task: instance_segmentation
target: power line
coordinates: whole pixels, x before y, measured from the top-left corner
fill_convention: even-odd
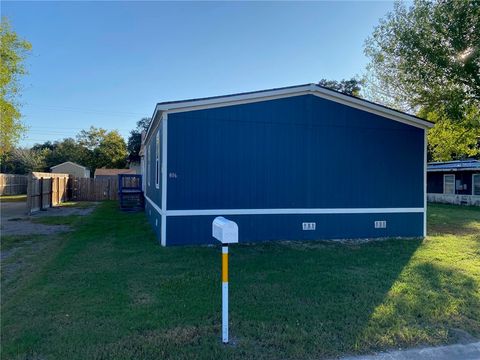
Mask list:
[[[31,103],[27,103],[23,106],[30,107],[34,107],[47,109],[55,111],[61,111],[80,112],[94,114],[115,115],[113,114],[133,115],[147,117],[144,113],[127,112],[121,111],[100,110],[96,109],[80,108],[70,107],[66,107],[51,105],[42,105]]]
[[[30,128],[49,129],[62,129],[71,130],[69,129],[76,130],[87,130],[90,128],[80,127],[67,127],[49,126],[32,126],[26,125]],[[119,128],[114,128],[117,130],[129,131],[133,129]]]

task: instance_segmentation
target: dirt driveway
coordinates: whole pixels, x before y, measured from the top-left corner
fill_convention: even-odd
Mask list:
[[[26,216],[27,214],[26,202],[9,202],[1,201],[0,204],[1,223],[3,224],[4,221],[14,218],[21,218]]]
[[[47,225],[30,221],[38,217],[51,216],[86,215],[93,211],[94,206],[88,207],[63,207],[65,206],[51,208],[44,211],[40,211],[32,215],[27,214],[26,202],[4,202],[2,201],[0,205],[0,219],[1,217],[0,227],[2,236],[11,235],[48,235],[67,231],[71,228],[66,225]]]

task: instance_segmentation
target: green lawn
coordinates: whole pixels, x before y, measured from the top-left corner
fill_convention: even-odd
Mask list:
[[[163,248],[158,245],[142,213],[134,214],[118,212],[116,203],[105,202],[81,222],[68,221],[76,230],[52,239],[42,239],[46,246],[41,259],[31,259],[28,271],[23,271],[14,285],[10,281],[2,290],[1,339],[3,359],[212,359],[219,358],[294,359],[332,357],[342,354],[365,353],[382,349],[457,342],[480,336],[480,209],[440,205],[429,206],[429,236],[426,240],[412,239],[396,239],[366,243],[302,242],[274,242],[262,244],[232,246],[230,260],[231,334],[234,344],[224,347],[220,341],[221,300],[219,247],[179,247]],[[25,239],[18,238],[20,248]]]
[[[26,202],[27,200],[27,196],[26,194],[23,194],[19,195],[4,195],[0,196],[0,202]]]

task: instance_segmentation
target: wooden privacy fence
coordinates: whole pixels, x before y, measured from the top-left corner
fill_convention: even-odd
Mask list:
[[[70,200],[77,201],[91,201],[114,200],[118,200],[118,179],[115,177],[110,177],[106,178],[71,178],[72,195]]]
[[[32,172],[28,177],[27,196],[27,207],[31,213],[54,206],[66,201],[91,201],[118,200],[118,176],[98,178],[83,178],[73,177],[66,174]],[[123,186],[138,186],[139,179],[125,180]]]
[[[0,174],[0,195],[12,195],[27,194],[27,187],[28,179],[27,175],[7,174]]]
[[[101,176],[103,177],[91,178],[71,178],[71,200],[76,201],[91,201],[114,200],[118,200],[119,198],[118,193],[119,189],[118,176]],[[135,187],[140,186],[140,177],[133,177],[131,178],[123,178],[123,187]]]
[[[69,175],[65,174],[49,173],[33,172],[28,176],[27,195],[27,208],[30,213],[57,205],[69,199]]]

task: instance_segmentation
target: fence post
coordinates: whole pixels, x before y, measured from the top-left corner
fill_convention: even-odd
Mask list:
[[[53,206],[53,197],[54,191],[53,193],[54,183],[54,177],[50,178],[50,185],[49,202],[49,207],[52,208]]]
[[[40,177],[39,182],[40,202],[39,209],[42,210],[43,210],[43,177]]]

